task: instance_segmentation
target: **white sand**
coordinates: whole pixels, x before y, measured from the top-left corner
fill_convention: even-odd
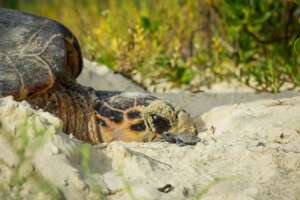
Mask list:
[[[19,159],[9,138],[20,140],[20,130],[26,119],[32,120],[46,130],[45,144],[33,151],[29,144],[28,151],[33,152],[33,158],[29,160],[30,165],[47,180],[61,191],[67,199],[96,199],[96,193],[92,188],[101,188],[108,199],[162,199],[180,199],[202,197],[202,199],[297,199],[300,195],[300,97],[284,99],[280,101],[268,100],[216,108],[203,115],[202,119],[208,128],[207,130],[198,134],[203,140],[195,146],[179,147],[173,144],[163,143],[131,143],[113,142],[107,146],[103,144],[94,146],[86,145],[61,133],[60,124],[57,119],[46,113],[34,111],[24,103],[17,103],[11,100],[0,100],[1,146],[0,157],[2,161],[0,165],[1,173],[0,179],[4,189],[11,191],[7,184]],[[36,193],[46,195],[38,186],[31,185],[29,181],[21,185],[22,197],[30,199],[30,195],[36,196]],[[90,158],[88,167],[84,170],[82,152],[83,148],[90,151]],[[31,144],[36,142],[37,133],[28,126],[25,132],[29,135]],[[174,188],[170,193],[162,193],[157,189],[170,183]],[[54,131],[58,135],[53,135]]]

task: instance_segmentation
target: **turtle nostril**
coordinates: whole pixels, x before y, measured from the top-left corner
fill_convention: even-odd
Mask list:
[[[171,124],[170,123],[168,119],[167,121],[167,119],[160,116],[156,114],[153,114],[151,115],[154,128],[156,133],[161,134],[166,131],[167,131],[171,128]]]
[[[171,134],[168,132],[164,132],[163,135],[167,137],[169,137]]]

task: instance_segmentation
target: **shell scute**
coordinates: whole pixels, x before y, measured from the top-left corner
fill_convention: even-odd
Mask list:
[[[125,110],[129,109],[133,107],[135,103],[135,99],[133,98],[126,97],[122,96],[115,96],[115,97],[107,99],[105,102],[106,102],[113,108],[125,111]]]
[[[127,114],[127,118],[132,119],[142,118],[141,117],[141,112],[136,110],[131,110],[126,113]]]
[[[119,111],[115,110],[111,109],[113,108],[108,107],[108,105],[104,104],[99,104],[96,109],[98,114],[116,123],[119,123],[123,121],[124,119],[123,113]]]
[[[141,98],[137,98],[136,101],[136,106],[147,106],[152,102],[155,100],[159,99],[158,98],[153,96],[148,95],[146,96]]]
[[[69,79],[75,79],[79,74],[82,68],[82,63],[81,52],[77,40],[67,28],[55,21],[44,17],[35,16],[30,14],[8,9],[0,8],[0,75],[0,97],[8,95],[13,95],[17,100],[25,99],[33,95],[37,95],[45,91],[54,86],[55,81],[63,82]]]

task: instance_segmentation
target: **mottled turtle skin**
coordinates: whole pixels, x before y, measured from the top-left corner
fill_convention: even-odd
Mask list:
[[[34,108],[46,110],[60,118],[63,122],[65,132],[73,135],[79,139],[93,144],[117,140],[128,141],[152,141],[161,137],[162,133],[166,131],[173,133],[187,132],[195,134],[196,130],[189,116],[185,111],[176,109],[169,103],[148,94],[106,91],[96,91],[91,88],[85,87],[76,83],[76,79],[83,67],[81,51],[77,40],[68,29],[54,20],[8,9],[0,8],[0,98],[11,95],[17,100],[27,100]]]

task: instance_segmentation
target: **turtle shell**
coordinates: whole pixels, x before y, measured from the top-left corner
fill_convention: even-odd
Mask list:
[[[82,67],[82,58],[80,48],[78,42],[71,32],[67,28],[55,21],[44,17],[35,16],[30,14],[8,9],[0,8],[0,97],[12,95],[18,100],[25,99],[32,96],[35,96],[46,91],[56,83],[74,79],[80,74]]]

